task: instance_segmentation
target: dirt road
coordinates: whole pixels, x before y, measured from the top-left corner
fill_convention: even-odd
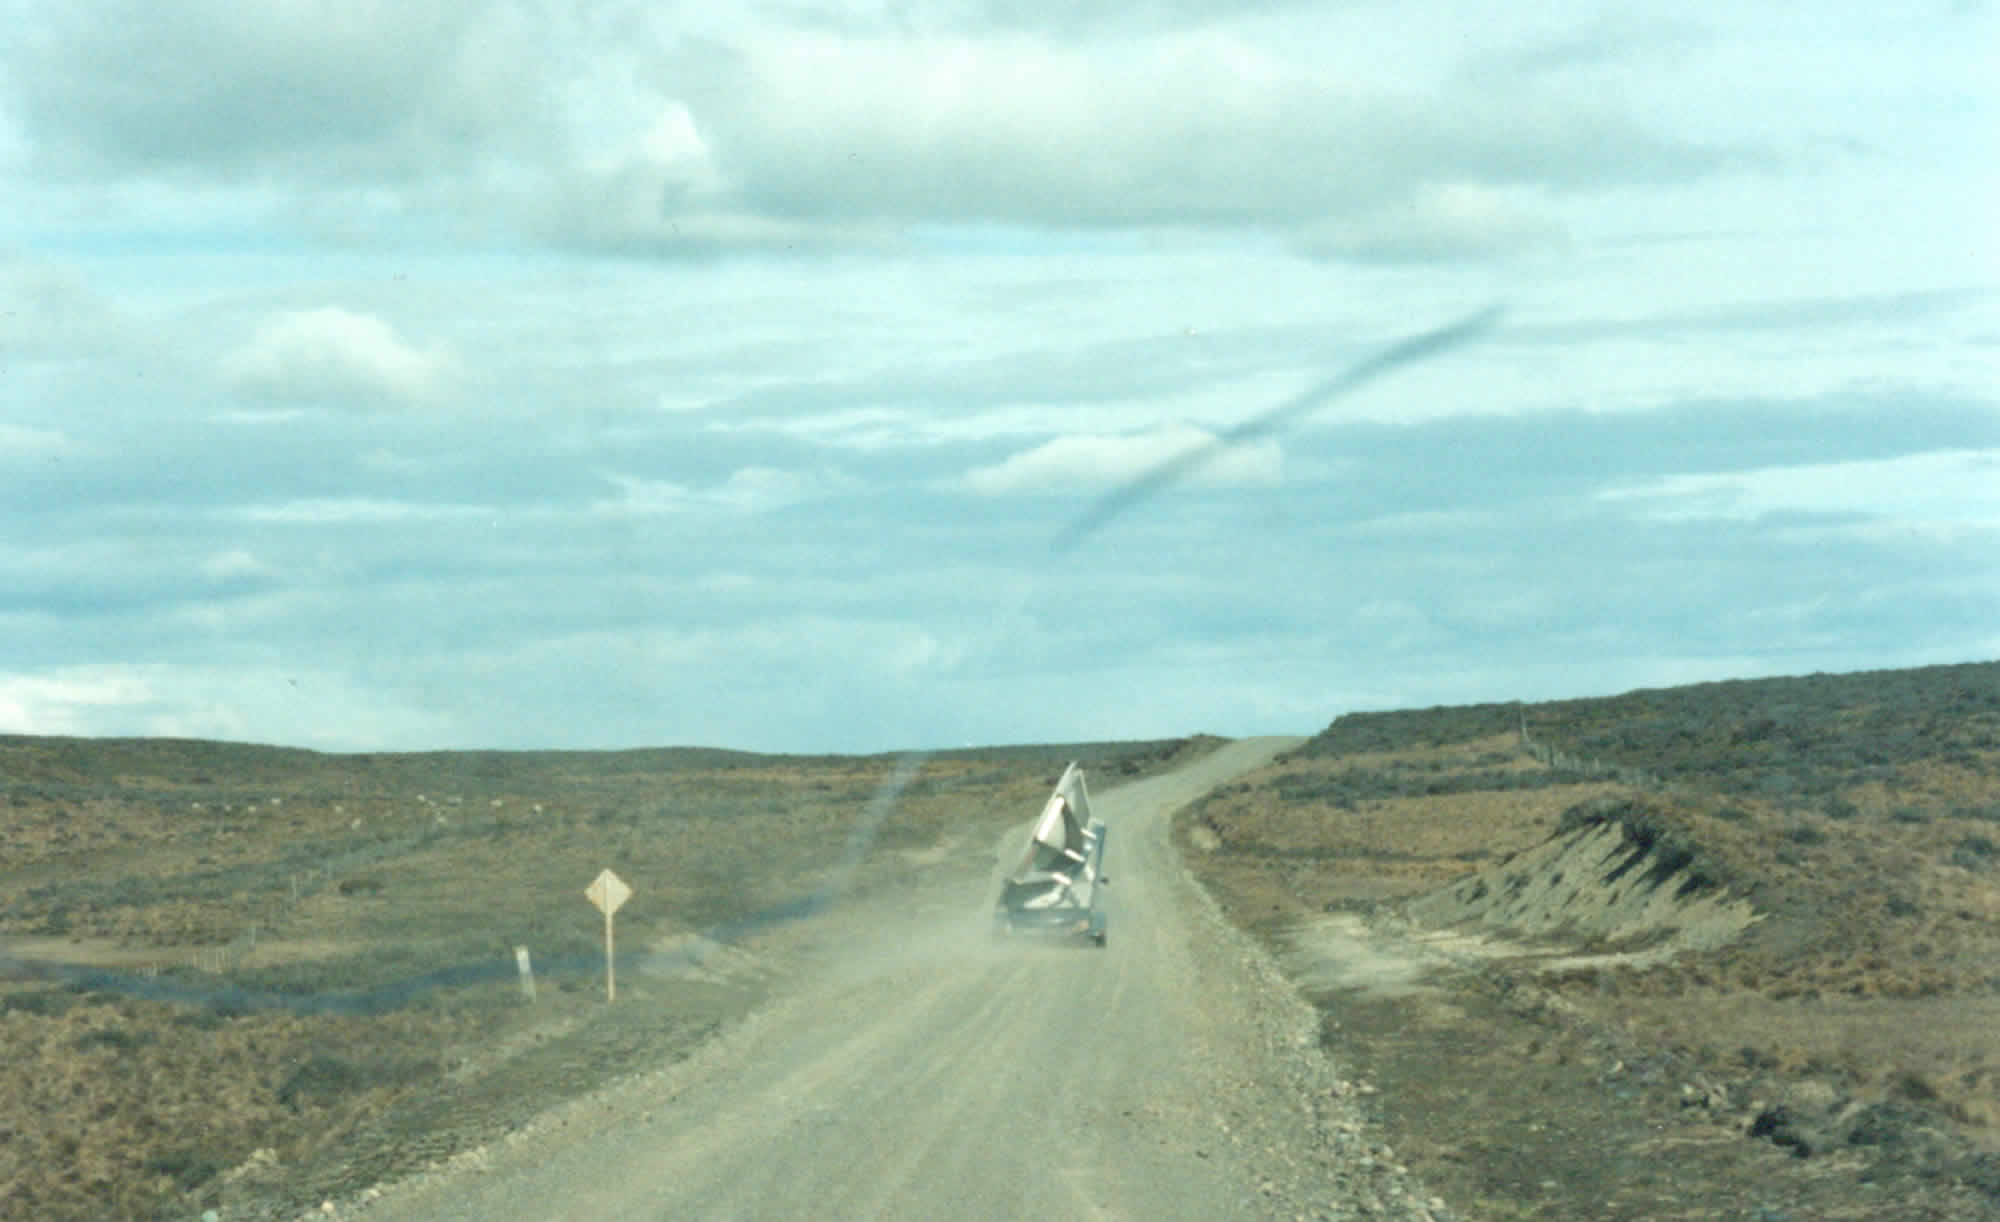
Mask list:
[[[805,972],[773,1003],[684,1062],[648,1072],[550,1114],[528,1130],[367,1202],[365,1216],[385,1219],[658,1220],[692,1218],[1039,1218],[1141,1219],[1445,1217],[1353,1116],[1334,1070],[1317,1054],[1315,1014],[1286,989],[1266,958],[1224,923],[1184,873],[1167,837],[1171,810],[1268,759],[1292,740],[1238,741],[1176,773],[1092,795],[1109,828],[1110,926],[1108,949],[994,942],[988,931],[985,894],[919,894],[842,918],[843,952]]]

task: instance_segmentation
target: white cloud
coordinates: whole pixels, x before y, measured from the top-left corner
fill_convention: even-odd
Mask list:
[[[1311,256],[1385,263],[1410,263],[1497,256],[1564,248],[1570,240],[1559,220],[1548,213],[1531,208],[1508,192],[1475,184],[1451,183],[1426,186],[1379,209],[1329,219],[1303,229],[1297,242],[1301,250]]]
[[[970,648],[919,624],[894,618],[856,618],[787,606],[787,610],[738,623],[691,628],[669,626],[620,631],[615,638],[589,633],[539,640],[494,665],[554,665],[572,678],[609,665],[618,667],[617,686],[721,687],[740,681],[782,687],[792,683],[792,677],[815,671],[818,682],[840,685],[846,678],[873,684],[948,670],[964,662]],[[842,665],[831,672],[811,665],[812,659],[839,658]]]
[[[900,640],[892,639],[883,645],[885,670],[898,679],[910,679],[952,671],[966,661],[968,652],[964,645],[945,641],[929,631],[914,627],[906,628]]]
[[[729,507],[745,511],[761,511],[780,507],[808,499],[822,489],[822,480],[810,475],[768,467],[754,466],[737,469],[716,493],[716,500]]]
[[[740,572],[714,572],[705,574],[696,579],[694,585],[696,590],[705,595],[727,595],[748,593],[759,589],[762,583],[758,577]]]
[[[208,663],[200,665],[139,664],[60,667],[40,673],[0,673],[0,734],[192,737],[298,745],[331,750],[379,749],[393,744],[436,740],[445,721],[381,688],[358,684],[353,677],[313,667],[283,668]]]
[[[1390,92],[1226,34],[1200,32],[1076,48],[1032,39],[846,38],[813,33],[769,38],[733,51],[709,47],[685,66],[690,114],[727,178],[752,210],[800,217],[1007,221],[1056,225],[1230,225],[1276,221],[1294,223],[1401,206],[1456,225],[1462,247],[1467,229],[1494,230],[1495,206],[1465,202],[1465,189],[1527,183],[1549,188],[1685,179],[1718,168],[1726,158],[1647,131],[1604,102],[1516,93],[1505,97]]]
[[[458,362],[442,344],[421,349],[404,340],[389,324],[372,316],[329,307],[284,313],[265,323],[252,340],[224,358],[221,368],[226,381],[242,392],[272,399],[369,405],[387,403],[413,404],[435,402],[447,394],[458,377]]]
[[[52,430],[0,423],[0,457],[44,457],[62,453],[72,448],[72,441],[62,433]]]
[[[231,515],[245,521],[279,524],[320,525],[413,523],[486,518],[497,520],[502,515],[495,507],[465,504],[401,501],[358,498],[313,498],[247,506]]]
[[[1363,537],[1375,536],[1393,539],[1437,538],[1491,528],[1504,521],[1503,517],[1487,511],[1453,510],[1424,511],[1391,513],[1369,518],[1340,528],[1345,533]]]
[[[616,495],[598,499],[591,508],[602,517],[645,517],[717,511],[744,513],[765,512],[805,501],[846,486],[848,481],[836,473],[794,471],[762,466],[746,466],[735,471],[723,482],[706,488],[696,488],[676,482],[609,472],[603,477],[616,487]]]
[[[1137,434],[1114,436],[1085,435],[1058,438],[994,464],[967,472],[963,484],[973,492],[988,496],[1027,492],[1099,489],[1129,482],[1172,460],[1216,444],[1216,434],[1190,425],[1176,424]],[[1226,448],[1189,476],[1197,483],[1225,486],[1272,485],[1282,478],[1282,452],[1277,442],[1266,440]]]
[[[201,563],[201,570],[204,575],[217,580],[260,575],[270,570],[250,552],[242,549],[231,549],[211,554]]]
[[[45,674],[0,674],[0,732],[50,735],[93,733],[104,723],[104,710],[141,705],[152,698],[152,687],[141,668],[117,666],[79,666],[58,668]]]
[[[2000,450],[1967,450],[1918,454],[1891,459],[1767,468],[1744,472],[1681,475],[1602,491],[1601,499],[1638,502],[1659,520],[1735,519],[1752,521],[1775,513],[1854,514],[1876,520],[1867,528],[1878,532],[1883,524],[1950,533],[1961,527],[2000,531]]]

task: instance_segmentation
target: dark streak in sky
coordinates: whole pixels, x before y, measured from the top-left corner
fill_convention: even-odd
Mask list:
[[[1176,455],[1102,497],[1053,539],[1052,549],[1059,554],[1068,551],[1125,512],[1206,466],[1232,446],[1283,430],[1302,417],[1396,369],[1433,358],[1480,337],[1495,325],[1503,310],[1493,305],[1439,328],[1404,338],[1276,407],[1229,430],[1211,442]]]

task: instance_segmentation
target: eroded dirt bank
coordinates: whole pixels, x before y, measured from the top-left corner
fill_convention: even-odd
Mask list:
[[[1601,706],[1448,710],[1358,718],[1184,814],[1178,832],[1188,858],[1233,917],[1272,948],[1321,1011],[1325,1044],[1352,1071],[1364,1109],[1432,1187],[1471,1216],[1505,1218],[1975,1219],[2000,1217],[2000,980],[2000,890],[1984,849],[1996,809],[1993,668],[1958,668],[1883,685],[1920,727],[1891,768],[1877,740],[1843,742],[1841,726],[1880,728],[1894,719],[1864,685],[1830,685],[1824,708],[1800,700],[1814,685],[1780,689],[1795,724],[1772,729],[1753,694],[1731,689],[1746,726],[1710,716],[1699,734],[1669,735],[1674,692],[1634,698],[1635,731]],[[1674,741],[1733,762],[1705,774],[1661,747],[1635,767],[1563,758],[1519,734],[1540,712],[1544,734],[1594,732],[1603,743]],[[1784,772],[1784,795],[1725,748],[1734,734],[1767,756],[1773,738],[1802,745],[1766,763]],[[1932,719],[1925,700],[1977,715]]]

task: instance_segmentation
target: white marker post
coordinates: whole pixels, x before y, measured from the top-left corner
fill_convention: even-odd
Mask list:
[[[597,877],[586,890],[586,896],[604,913],[607,974],[607,1002],[615,1001],[615,973],[613,916],[632,894],[632,888],[607,867]]]
[[[525,946],[517,946],[514,951],[520,982],[521,991],[525,1001],[532,1002],[536,1000],[536,990],[532,969],[529,949]]]

